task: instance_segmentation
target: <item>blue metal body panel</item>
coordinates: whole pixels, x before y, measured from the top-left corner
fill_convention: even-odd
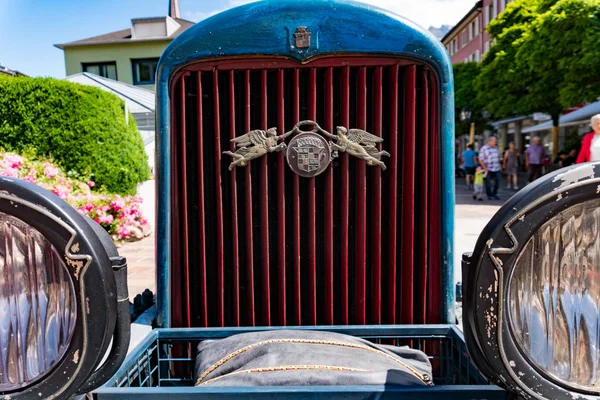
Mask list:
[[[248,4],[218,14],[191,27],[173,41],[164,52],[159,62],[157,82],[157,220],[156,232],[157,252],[157,322],[159,327],[171,327],[169,302],[170,290],[170,148],[170,81],[176,72],[187,64],[205,59],[244,56],[284,57],[304,64],[317,57],[357,53],[408,58],[428,64],[438,76],[440,89],[441,165],[442,248],[440,264],[442,268],[442,313],[444,322],[454,323],[453,235],[454,211],[454,98],[451,62],[443,45],[426,30],[399,16],[382,9],[360,3],[331,0],[274,0]],[[307,52],[292,47],[292,36],[296,27],[306,25],[312,33],[313,43]]]
[[[132,351],[118,372],[101,388],[94,392],[94,398],[100,400],[140,398],[149,399],[237,399],[241,398],[264,399],[357,399],[413,399],[426,400],[430,399],[461,400],[470,399],[507,400],[507,392],[497,386],[484,384],[479,373],[468,361],[462,333],[453,325],[396,325],[392,326],[335,326],[289,327],[155,329]],[[438,364],[445,363],[448,367],[447,378],[452,380],[467,381],[476,377],[477,384],[452,384],[452,382],[437,384],[433,387],[359,386],[325,386],[321,387],[309,386],[287,387],[194,387],[190,384],[186,386],[169,386],[169,379],[165,379],[162,384],[156,377],[162,364],[169,365],[185,360],[168,358],[168,349],[164,359],[156,358],[157,354],[167,344],[182,343],[196,343],[201,340],[218,339],[241,333],[267,330],[294,329],[328,331],[357,336],[369,339],[379,338],[398,339],[435,340],[439,338],[454,343],[456,347],[447,348],[447,357],[438,359]],[[149,376],[153,376],[154,382],[148,382]]]

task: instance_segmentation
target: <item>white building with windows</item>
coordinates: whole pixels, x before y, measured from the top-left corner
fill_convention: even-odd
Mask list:
[[[160,17],[142,18],[132,18],[130,27],[119,31],[102,34],[93,37],[55,45],[64,51],[66,72],[67,76],[85,72],[131,85],[140,86],[154,90],[157,63],[161,54],[171,41],[195,23],[180,18],[178,0],[170,0],[168,15]]]

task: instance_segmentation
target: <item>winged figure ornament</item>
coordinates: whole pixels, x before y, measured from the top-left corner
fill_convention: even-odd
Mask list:
[[[231,140],[236,146],[236,152],[226,151],[222,153],[232,156],[233,160],[229,166],[229,171],[238,166],[246,166],[249,161],[263,156],[270,152],[279,152],[287,149],[287,145],[282,140],[294,133],[304,135],[305,144],[299,150],[303,153],[296,155],[302,167],[311,170],[318,164],[323,160],[317,160],[317,155],[322,154],[323,149],[327,148],[327,154],[334,153],[329,157],[324,157],[329,160],[336,157],[338,152],[345,152],[364,161],[369,165],[378,166],[385,170],[387,165],[381,160],[382,156],[391,156],[387,151],[380,151],[376,145],[383,142],[383,138],[367,132],[361,129],[348,129],[342,126],[338,126],[335,135],[323,129],[314,121],[307,120],[298,122],[290,131],[278,136],[276,127],[265,130],[253,130]],[[313,135],[318,139],[324,136],[332,140],[328,145],[324,140],[323,145],[316,146],[314,141],[307,141],[306,135]],[[300,129],[308,126],[309,130]]]
[[[277,128],[270,128],[266,130],[252,130],[241,136],[230,140],[236,144],[236,152],[228,151],[222,152],[233,157],[233,161],[229,166],[229,171],[238,166],[246,166],[249,161],[261,157],[270,152],[275,152],[284,151],[287,147],[285,143],[277,143],[281,140],[285,138],[295,131],[292,130],[281,136],[277,136]]]
[[[331,148],[335,151],[346,152],[352,156],[365,160],[369,166],[378,165],[383,170],[387,169],[385,164],[380,157],[385,156],[389,157],[391,155],[386,151],[379,151],[377,144],[383,142],[383,138],[372,134],[360,129],[348,129],[342,126],[337,126],[337,135],[325,134],[332,139],[336,140],[336,143],[331,142]]]

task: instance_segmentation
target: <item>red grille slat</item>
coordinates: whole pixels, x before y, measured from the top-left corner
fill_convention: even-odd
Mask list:
[[[325,303],[324,305],[325,317],[325,324],[334,325],[334,256],[333,252],[334,242],[334,224],[333,203],[334,193],[333,168],[328,168],[324,173],[325,186],[324,205],[324,294]],[[333,117],[333,109],[334,105],[333,98],[333,68],[326,68],[325,75],[325,81],[323,101],[324,101],[324,115],[325,113],[324,129],[330,132],[334,132]]]
[[[252,326],[256,325],[254,282],[254,262],[253,215],[252,205],[254,200],[252,193],[252,179],[251,168],[244,168],[245,180],[245,212],[246,220],[245,224],[246,236],[246,253],[247,275],[246,289],[247,295],[248,325]],[[244,132],[251,131],[251,98],[250,75],[250,69],[244,72]]]
[[[317,325],[317,283],[316,270],[317,266],[316,253],[316,195],[315,178],[307,178],[308,204],[308,236],[306,239],[308,242],[308,268],[309,288],[308,292],[309,302],[309,311],[308,309],[309,324]],[[308,118],[312,120],[316,120],[317,100],[316,69],[312,68],[309,72]]]
[[[429,181],[428,177],[429,169],[428,151],[429,147],[429,109],[428,78],[426,72],[421,70],[419,74],[419,121],[418,150],[419,160],[416,165],[419,165],[418,174],[419,189],[418,202],[418,216],[420,223],[417,228],[419,233],[416,243],[417,252],[416,261],[416,265],[419,266],[417,284],[415,288],[415,323],[421,324],[425,324],[427,319],[426,314],[428,268],[428,201]]]
[[[285,206],[285,172],[286,164],[284,152],[279,152],[277,162],[277,192],[278,228],[277,232],[278,248],[278,293],[279,315],[280,325],[284,326],[287,325],[287,310],[286,305],[287,301],[286,290],[286,229]],[[277,127],[280,135],[285,131],[285,82],[284,69],[277,70]]]
[[[172,110],[173,120],[173,128],[174,132],[180,131],[185,124],[185,112],[184,77],[183,75],[174,89],[175,106]],[[186,262],[182,255],[180,247],[177,251],[171,251],[171,259],[173,264],[170,291],[173,292],[181,293],[183,288],[184,272]],[[181,215],[180,196],[174,196],[170,198],[173,211],[172,224],[173,228],[172,233],[172,242],[182,245],[181,236]],[[183,296],[174,296],[171,303],[172,322],[174,326],[186,327],[183,314],[184,300]],[[182,167],[177,164],[181,163],[180,146],[181,138],[179,134],[174,134],[171,138],[171,145],[173,149],[173,156],[171,162],[171,166],[172,170],[177,171]],[[174,192],[178,194],[183,173],[179,175],[174,175],[172,186]],[[183,111],[181,114],[175,114],[174,110]]]
[[[388,313],[387,322],[391,324],[396,324],[397,308],[397,292],[396,288],[397,284],[397,207],[398,185],[398,170],[397,166],[398,160],[398,83],[399,66],[393,66],[389,72],[390,92],[389,97],[390,101],[389,108],[389,150],[390,156],[388,170],[386,171],[389,175],[388,204],[389,215],[388,216],[388,280]]]
[[[374,168],[371,173],[372,187],[370,195],[372,212],[371,217],[371,265],[372,269],[371,290],[371,299],[372,303],[371,316],[371,323],[376,324],[381,324],[381,226],[382,218],[381,199],[382,195],[381,180],[381,168]],[[373,134],[382,137],[382,83],[383,85],[382,67],[377,67],[374,74],[373,93],[372,118]],[[379,146],[380,151],[382,146]]]
[[[181,208],[180,212],[182,229],[182,244],[183,250],[182,255],[184,260],[189,259],[188,213],[187,190],[187,185],[183,184],[181,187],[180,200]],[[186,155],[187,149],[187,131],[185,121],[182,121],[180,128],[180,135],[181,139],[180,146],[181,157],[180,159],[182,175],[181,176],[182,182],[187,182],[187,169],[186,165],[187,159]],[[183,286],[184,321],[187,327],[191,327],[190,292],[190,284],[189,279],[183,279]],[[181,113],[185,119],[186,113],[186,81],[182,78],[180,91]],[[189,263],[183,263],[183,269],[184,277],[189,275]],[[190,75],[186,74],[186,77]]]
[[[366,162],[356,159],[355,172],[356,198],[355,202],[356,224],[356,263],[355,267],[356,271],[356,322],[359,324],[366,324],[366,298],[367,276],[366,272],[367,266],[367,250],[366,246],[367,224],[366,208],[367,202],[366,169]],[[357,120],[356,127],[360,129],[367,129],[367,96],[366,67],[361,67],[358,72],[356,88],[357,94],[356,104],[357,112]]]
[[[199,293],[198,322],[201,327],[208,327],[208,306],[207,283],[206,260],[205,216],[204,187],[204,148],[203,143],[204,139],[203,120],[203,106],[202,101],[203,97],[202,78],[202,72],[197,72],[196,79],[197,114],[198,116],[197,127],[198,145],[197,143],[198,158],[197,162],[198,174],[198,209],[199,213],[198,220],[198,226],[202,228],[198,230],[198,250],[199,288]],[[233,144],[232,151],[235,151]]]
[[[237,195],[236,172],[237,171],[233,170],[229,173],[231,185],[230,189],[231,207],[231,228],[232,250],[232,267],[233,315],[233,326],[240,326],[240,280],[239,276],[240,272],[239,259],[238,219],[237,202]],[[230,69],[228,78],[229,88],[229,104],[230,126],[230,133],[229,138],[232,139],[237,136],[236,128],[235,97],[235,75],[233,70]],[[235,144],[231,142],[230,149],[233,153],[235,150]]]
[[[405,60],[348,57],[316,60],[305,66],[282,60],[237,60],[191,64],[173,78],[172,139],[172,258],[173,326],[295,325],[440,322],[440,260],[441,208],[436,200],[440,194],[440,128],[437,80],[428,67]],[[291,130],[298,120],[313,119],[329,132],[336,134],[336,126],[365,130],[384,139],[377,149],[389,152],[391,157],[381,157],[389,169],[385,171],[341,150],[323,174],[313,178],[301,178],[288,167],[284,152],[271,153],[227,171],[231,157],[220,152],[238,150],[232,140],[252,130],[276,127],[279,135]]]
[[[219,83],[218,78],[218,69],[213,69],[213,99],[214,108],[213,112],[214,118],[214,143],[215,147],[214,151],[215,163],[214,162],[215,175],[216,217],[216,257],[217,279],[217,324],[223,327],[225,323],[224,310],[225,309],[224,302],[225,293],[224,280],[224,251],[223,212],[221,170],[221,149],[220,144],[221,140],[220,125]]]
[[[349,277],[349,202],[342,199],[349,199],[349,155],[343,152],[340,156],[340,168],[339,172],[340,186],[340,217],[339,221],[340,239],[340,248],[339,252],[340,262],[340,304],[341,323],[345,325],[349,325],[349,285],[348,281]],[[345,127],[349,127],[350,123],[350,67],[347,66],[342,69],[341,75],[340,118],[340,124]]]
[[[271,300],[270,293],[270,266],[269,243],[269,217],[268,188],[268,156],[264,156],[260,161],[260,200],[261,210],[260,214],[261,230],[261,276],[262,298],[261,296],[263,325],[271,326],[271,317],[270,304]],[[260,121],[261,129],[268,129],[267,123],[268,113],[267,70],[261,71],[261,96]]]
[[[415,183],[414,179],[415,171],[415,138],[416,132],[415,128],[416,118],[416,66],[408,66],[405,72],[404,87],[404,111],[403,154],[402,191],[401,226],[400,236],[401,240],[401,308],[400,323],[412,325],[414,317],[413,301],[414,295],[414,209]]]
[[[440,126],[438,102],[434,101],[431,106],[430,121],[431,126],[429,154],[430,165],[429,174],[430,189],[429,194],[429,205],[428,209],[429,219],[429,252],[430,260],[436,260],[441,263],[440,247],[441,229],[441,206],[438,200],[440,196],[440,185],[435,183],[440,181],[440,161],[441,147]],[[427,314],[428,318],[427,323],[433,324],[442,322],[441,301],[442,288],[441,281],[441,273],[440,268],[430,268],[430,272],[428,282],[428,295]],[[436,80],[432,78],[431,83],[431,98],[436,99],[439,95],[439,86]]]
[[[300,184],[298,174],[293,174],[292,180],[293,188],[292,209],[293,231],[293,256],[294,290],[294,322],[298,325],[302,325],[301,298],[301,246],[300,223]],[[298,122],[300,119],[300,73],[299,69],[294,69],[293,72],[292,94],[293,120]]]

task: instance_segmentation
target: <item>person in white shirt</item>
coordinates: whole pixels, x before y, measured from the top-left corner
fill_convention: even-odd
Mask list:
[[[591,119],[591,124],[593,131],[587,134],[583,137],[582,145],[576,163],[581,163],[593,161],[600,161],[600,114],[595,114]]]

